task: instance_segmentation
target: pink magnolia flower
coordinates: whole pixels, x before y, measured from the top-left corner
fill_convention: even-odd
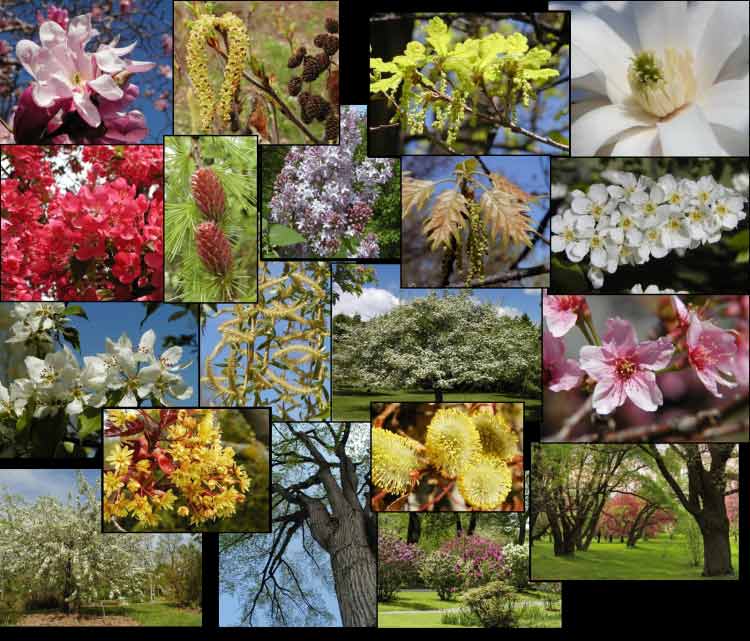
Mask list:
[[[565,359],[565,345],[563,339],[554,337],[549,331],[545,330],[543,334],[543,385],[551,390],[556,392],[569,390],[575,388],[581,380],[583,373],[575,359]]]
[[[584,296],[564,295],[549,296],[545,295],[543,298],[543,314],[549,329],[554,337],[560,337],[564,335],[574,327],[580,314],[589,315],[590,313],[586,300]]]
[[[620,318],[607,320],[607,331],[604,336],[602,346],[583,346],[580,352],[580,366],[596,383],[592,399],[595,410],[602,415],[610,414],[613,410],[622,405],[629,399],[637,406],[646,411],[655,411],[663,402],[663,395],[656,382],[655,371],[666,367],[670,362],[675,349],[671,341],[663,337],[653,341],[638,342],[635,331],[630,323]]]
[[[164,53],[167,54],[171,53],[173,48],[173,38],[171,34],[164,33],[161,37],[161,42],[163,49]]]
[[[718,390],[718,383],[731,388],[737,385],[730,377],[734,371],[734,361],[737,351],[737,347],[734,334],[718,327],[709,321],[701,321],[695,312],[690,313],[690,323],[686,338],[688,353],[688,359],[696,374],[707,389],[716,397],[722,397]]]

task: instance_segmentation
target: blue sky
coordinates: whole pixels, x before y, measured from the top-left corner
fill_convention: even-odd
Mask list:
[[[0,490],[6,490],[12,494],[21,496],[31,503],[37,498],[47,496],[55,497],[66,503],[69,491],[75,498],[77,494],[77,478],[78,470],[25,469],[18,470],[8,469],[10,470],[0,470]],[[101,470],[80,470],[91,485],[95,485],[100,480]]]
[[[334,315],[340,313],[352,316],[357,312],[364,320],[387,312],[402,301],[424,297],[434,292],[456,294],[466,290],[400,289],[400,265],[373,265],[376,275],[376,282],[364,287],[361,297],[342,293],[333,311]],[[536,323],[540,323],[541,315],[540,289],[475,289],[470,293],[475,299],[492,304],[497,307],[500,314],[513,316],[525,313]]]
[[[550,166],[548,156],[481,156],[482,160],[492,172],[498,172],[529,193],[549,194]],[[431,170],[424,171],[424,157],[403,157],[402,162],[403,171],[411,171],[415,178],[430,180],[436,180],[448,177],[458,161],[474,157],[446,157],[444,162],[432,165]],[[545,243],[536,242],[533,249],[518,266],[527,267],[549,260],[549,247]],[[549,208],[549,199],[541,199],[531,205],[530,215],[536,228]],[[436,186],[435,195],[447,189],[455,188],[455,184],[444,183]],[[550,239],[550,228],[548,223],[544,231],[545,238]]]
[[[111,15],[102,17],[108,19],[113,17],[112,32],[120,36],[120,46],[128,45],[137,40],[137,46],[127,58],[134,60],[156,62],[156,67],[150,71],[136,74],[131,78],[131,82],[140,88],[140,97],[128,108],[142,110],[149,128],[149,134],[141,143],[162,143],[162,135],[172,133],[172,78],[168,79],[159,74],[159,65],[172,65],[172,54],[164,52],[161,41],[162,34],[172,35],[172,2],[168,0],[161,0],[149,2],[149,11],[140,11],[138,0],[132,2],[133,11],[128,14],[121,14],[119,0],[114,0]],[[46,17],[46,2],[35,1],[27,4],[19,3],[11,12],[21,19],[34,25],[37,24],[35,16],[37,10],[42,9]],[[153,101],[167,88],[170,92],[167,111],[161,112],[155,109]],[[23,70],[18,79],[18,86],[25,87],[33,79]],[[11,38],[11,34],[0,32],[0,39],[7,41],[14,48],[19,37]],[[57,0],[54,5],[70,9],[75,4],[81,5],[86,3],[75,3],[68,0]],[[39,43],[38,28],[33,35],[26,34],[22,36]],[[88,43],[86,50],[90,52],[96,50],[97,40]],[[150,90],[155,92],[149,98],[144,94]],[[95,19],[93,23],[94,28],[102,22]],[[73,18],[76,14],[69,10],[69,17]],[[89,6],[97,6],[93,1]]]
[[[87,313],[89,320],[75,316],[71,317],[73,326],[79,329],[82,355],[94,355],[105,350],[105,338],[117,340],[124,331],[136,347],[143,333],[149,329],[153,329],[157,337],[155,348],[157,355],[163,351],[162,340],[167,335],[195,334],[198,330],[191,314],[174,321],[168,321],[169,316],[181,308],[166,303],[140,327],[140,323],[145,315],[145,306],[140,303],[121,303],[90,303],[81,305]],[[185,406],[198,405],[197,355],[183,347],[183,362],[193,360],[191,366],[180,372],[186,382],[193,387],[193,396],[183,401],[172,400],[172,404]],[[79,354],[79,362],[83,361]]]
[[[201,359],[205,364],[205,358],[213,349],[220,339],[221,335],[218,328],[224,322],[231,317],[227,314],[223,314],[217,317],[215,316],[208,316],[205,326],[205,331],[201,337]],[[283,268],[283,263],[279,262],[269,263],[271,275],[279,275]],[[203,404],[208,404],[213,396],[210,389],[205,386],[203,388]],[[221,304],[218,309],[229,309],[233,308],[233,304]],[[276,396],[276,392],[263,392],[263,397]],[[330,353],[330,335],[326,340],[325,345]],[[330,391],[330,377],[326,382],[325,387]],[[225,348],[219,355],[226,355],[229,351]],[[279,321],[282,327],[286,326],[286,321]],[[202,372],[205,372],[205,365],[201,365]],[[249,398],[248,404],[252,404],[253,398]],[[217,358],[214,362],[221,362],[221,358]],[[327,317],[326,323],[330,324],[330,319]]]

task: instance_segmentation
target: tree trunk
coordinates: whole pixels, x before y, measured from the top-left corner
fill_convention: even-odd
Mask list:
[[[463,531],[463,527],[462,525],[460,513],[456,512],[454,513],[454,517],[456,528],[456,537],[460,537],[462,535]]]
[[[704,566],[703,575],[708,577],[715,576],[733,575],[734,573],[732,565],[728,527],[724,527],[720,524],[707,518],[701,526],[701,530],[703,537],[704,559]]]
[[[525,541],[526,535],[526,514],[522,512],[518,514],[519,524],[519,531],[517,543],[519,545],[523,545]]]
[[[415,512],[409,512],[409,517],[407,535],[407,543],[414,544],[418,543],[421,535],[421,526],[420,515]]]
[[[477,512],[471,512],[470,517],[469,524],[467,530],[467,536],[472,536],[475,531],[477,523]]]
[[[438,402],[443,402],[443,391],[438,388],[433,389],[435,396],[435,401]]]

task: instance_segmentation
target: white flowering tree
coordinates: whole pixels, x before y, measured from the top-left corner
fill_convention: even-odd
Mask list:
[[[528,317],[512,318],[498,316],[496,307],[487,303],[478,304],[467,292],[457,296],[438,296],[434,294],[396,307],[388,313],[363,323],[351,325],[334,345],[334,390],[355,387],[371,389],[423,389],[440,393],[453,390],[530,392],[538,382],[540,369],[539,328]]]
[[[149,583],[147,574],[150,568],[150,535],[107,535],[100,532],[99,491],[79,475],[77,497],[65,503],[51,497],[41,497],[32,503],[6,493],[0,499],[0,564],[2,568],[0,588],[3,592],[55,594],[63,603],[66,611],[77,612],[82,605],[119,597],[140,598]]]

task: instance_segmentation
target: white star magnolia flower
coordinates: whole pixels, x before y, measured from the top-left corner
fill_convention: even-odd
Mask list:
[[[747,198],[716,182],[712,176],[704,176],[695,181],[666,175],[655,181],[649,178],[615,170],[606,170],[601,175],[615,184],[609,186],[599,183],[591,185],[586,192],[574,190],[569,193],[570,207],[552,217],[552,231],[551,250],[556,253],[564,252],[571,262],[580,262],[589,255],[588,277],[595,289],[603,286],[605,272],[614,273],[619,265],[643,264],[652,258],[662,258],[674,250],[680,255],[688,250],[719,241],[723,231],[735,229],[745,217],[744,206]]]
[[[586,2],[581,5],[552,3],[550,9],[568,9],[572,11],[571,34],[572,89],[573,93],[572,154],[582,156],[748,156],[748,2],[692,2],[670,0],[661,2]]]

